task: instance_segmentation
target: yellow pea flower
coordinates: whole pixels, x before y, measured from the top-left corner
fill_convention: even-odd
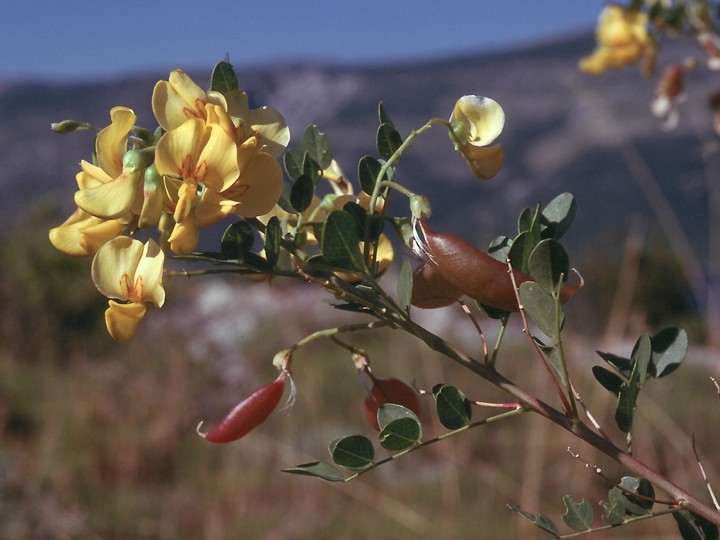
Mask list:
[[[600,75],[608,69],[618,69],[636,63],[643,57],[651,58],[655,51],[655,44],[647,29],[648,17],[647,13],[641,11],[628,9],[615,4],[610,4],[604,8],[599,17],[596,33],[597,46],[593,54],[580,60],[579,66],[580,70],[589,75]]]
[[[110,112],[111,124],[100,131],[96,139],[95,149],[99,166],[85,161],[81,161],[81,171],[75,176],[79,190],[74,196],[79,208],[62,224],[49,232],[50,241],[59,250],[69,255],[78,256],[93,255],[102,244],[121,233],[132,219],[131,207],[141,193],[141,180],[142,172],[123,171],[123,162],[127,153],[128,137],[136,119],[134,112],[127,107],[114,107]]]
[[[204,92],[183,70],[176,69],[171,72],[167,81],[160,81],[155,85],[152,96],[152,106],[153,112],[160,125],[167,131],[177,128],[190,118],[206,119],[206,104],[211,103],[218,104],[226,108],[225,98],[217,92]]]
[[[149,240],[146,244],[126,236],[119,236],[105,243],[97,252],[93,261],[91,271],[93,281],[100,292],[109,298],[109,306],[105,313],[106,325],[111,336],[118,341],[126,341],[132,337],[146,312],[146,302],[160,307],[164,304],[165,292],[162,286],[164,255],[155,241]]]
[[[486,180],[495,176],[502,166],[504,159],[504,152],[500,145],[489,146],[501,133],[504,127],[505,115],[501,106],[494,99],[473,95],[467,95],[462,97],[457,101],[449,121],[451,126],[451,136],[459,153],[464,157],[471,171],[476,177]]]
[[[129,222],[122,219],[105,220],[92,215],[78,208],[64,223],[57,227],[53,228],[49,231],[49,238],[54,247],[65,254],[79,257],[93,255],[103,244],[122,233]]]

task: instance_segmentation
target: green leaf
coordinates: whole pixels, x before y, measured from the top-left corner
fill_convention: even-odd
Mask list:
[[[622,505],[627,515],[639,516],[644,515],[650,512],[654,504],[653,500],[655,496],[655,492],[651,483],[645,479],[626,476],[620,480],[620,485],[625,491],[616,487],[612,488],[609,492],[609,501],[614,504],[617,503]],[[637,497],[625,492],[636,493],[646,498]]]
[[[422,436],[422,426],[417,416],[410,410],[400,405],[390,403],[386,403],[378,409],[378,423],[381,429],[379,436],[381,446],[387,450],[396,451],[400,451],[420,443]]]
[[[623,383],[618,394],[618,400],[614,417],[617,425],[620,430],[625,433],[630,433],[632,429],[633,418],[634,414],[637,395],[626,383]]]
[[[279,257],[280,249],[280,245],[282,237],[282,233],[279,220],[277,216],[273,216],[267,222],[265,234],[265,257],[269,265],[272,267],[276,266]]]
[[[329,214],[322,229],[321,244],[322,253],[326,262],[341,269],[366,273],[367,271],[359,245],[360,240],[357,229],[357,225],[354,218],[346,212],[338,210]]]
[[[319,166],[322,171],[331,165],[332,159],[332,154],[329,143],[324,134],[320,132],[316,125],[312,124],[305,129],[302,138],[302,147]]]
[[[221,239],[221,252],[224,259],[235,259],[242,260],[252,247],[255,239],[255,233],[251,226],[244,220],[240,220],[229,226],[225,231]]]
[[[571,528],[576,531],[588,531],[592,529],[592,524],[594,520],[594,511],[590,502],[583,498],[580,502],[576,502],[569,494],[562,498],[566,507],[566,512],[562,517],[564,522]]]
[[[339,465],[350,469],[357,470],[366,468],[372,465],[375,451],[372,443],[367,437],[360,435],[354,435],[335,440],[329,446],[329,451],[335,463]]]
[[[527,208],[523,209],[518,218],[518,233],[530,232],[536,230],[539,234],[539,226],[538,219],[539,209],[537,206],[535,209]]]
[[[384,123],[379,126],[377,133],[377,148],[380,154],[383,158],[388,159],[393,155],[402,144],[402,139],[399,133],[391,124]]]
[[[528,267],[530,256],[537,244],[538,238],[535,237],[531,231],[526,231],[519,234],[512,242],[508,250],[508,255],[512,267],[528,274]],[[505,263],[505,260],[500,261]]]
[[[677,369],[683,361],[686,355],[688,347],[688,341],[687,334],[683,328],[670,327],[662,330],[650,338],[652,351],[649,369],[649,375],[659,378],[668,375]]]
[[[412,295],[413,281],[413,272],[409,261],[405,260],[401,266],[397,282],[397,292],[400,305],[406,312],[410,309]]]
[[[506,259],[513,242],[512,239],[505,236],[499,236],[492,241],[489,246],[488,253],[490,256],[506,265]]]
[[[564,322],[564,313],[558,305],[558,313],[556,316],[556,300],[549,293],[536,283],[531,281],[528,281],[521,284],[519,288],[519,296],[524,309],[529,318],[537,325],[540,330],[550,337],[556,339],[561,328]],[[559,322],[556,322],[556,318],[559,318]]]
[[[382,101],[378,105],[378,117],[380,125],[387,124],[391,126],[394,126],[392,121]]]
[[[565,250],[560,243],[552,239],[547,239],[538,243],[530,256],[528,263],[528,270],[530,274],[538,284],[545,290],[550,293],[554,293],[558,287],[561,280],[566,280],[569,273],[569,258]]]
[[[672,513],[673,517],[677,524],[683,540],[718,540],[719,536],[718,527],[704,518],[686,510],[680,510]]]
[[[314,193],[314,184],[311,177],[303,174],[293,183],[290,193],[290,202],[292,206],[297,212],[302,213],[309,207],[312,202]]]
[[[211,77],[211,90],[224,94],[233,90],[239,89],[238,79],[232,66],[229,62],[221,61],[213,69]]]
[[[366,224],[368,220],[368,216],[366,210],[358,203],[350,201],[345,204],[342,209],[353,217],[356,223],[359,237],[364,239],[365,235]]]
[[[297,149],[290,149],[285,152],[283,159],[284,159],[284,165],[287,175],[293,180],[297,180],[303,173],[303,164],[305,156],[305,153]]]
[[[310,156],[308,152],[305,152],[303,156],[302,175],[307,176],[312,179],[313,186],[317,185],[320,175],[321,169],[318,163]]]
[[[611,353],[596,351],[599,356],[608,363],[626,378],[629,378],[632,370],[632,364],[631,360],[626,358],[615,355]]]
[[[622,386],[625,382],[623,379],[614,373],[599,366],[593,366],[592,372],[596,380],[606,389],[617,396],[619,395]]]
[[[323,462],[311,462],[293,467],[282,469],[282,472],[299,475],[310,476],[320,478],[327,481],[336,482],[344,481],[345,479],[341,472],[337,468],[330,464]]]
[[[566,383],[567,372],[563,369],[560,349],[556,346],[548,346],[541,342],[537,337],[533,336],[533,340],[537,343],[541,351],[550,363],[555,371],[561,379],[564,384]]]
[[[577,207],[575,199],[571,193],[563,193],[551,201],[543,210],[541,214],[541,223],[543,227],[542,234],[542,238],[552,238],[556,240],[560,239],[569,229],[574,219]]]
[[[508,503],[507,506],[512,510],[518,513],[530,521],[539,528],[557,537],[558,535],[558,531],[557,527],[551,519],[543,514],[533,514],[521,509],[516,503]]]
[[[381,163],[374,157],[367,155],[360,159],[358,166],[358,177],[361,188],[367,195],[372,195],[377,179],[382,167]]]
[[[626,517],[624,506],[618,502],[600,501],[600,506],[602,506],[605,512],[602,516],[603,521],[609,525],[614,526],[620,525],[625,521]]]
[[[633,369],[630,376],[629,384],[635,388],[638,392],[643,386],[647,376],[652,353],[650,337],[643,335],[637,341],[631,355],[631,361],[633,365]]]
[[[444,427],[451,430],[463,427],[470,423],[472,416],[472,409],[471,404],[464,394],[458,389],[452,386],[441,384],[436,384],[432,389],[436,404],[436,409],[439,420]]]

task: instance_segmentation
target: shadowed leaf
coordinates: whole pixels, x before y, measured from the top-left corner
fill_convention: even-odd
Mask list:
[[[379,126],[377,133],[377,148],[381,156],[386,159],[389,159],[402,144],[402,139],[399,133],[391,124],[384,123]]]
[[[518,513],[530,521],[539,528],[551,534],[556,537],[558,537],[558,531],[557,527],[551,519],[543,514],[533,514],[521,509],[516,503],[508,503],[507,506],[512,510]]]
[[[320,132],[316,125],[312,124],[305,129],[302,138],[302,147],[314,161],[318,164],[320,169],[323,170],[330,166],[332,159],[332,154],[329,143],[324,134]]]
[[[329,451],[335,463],[344,467],[355,470],[367,468],[373,463],[374,455],[374,448],[371,441],[367,437],[360,435],[354,435],[334,440],[329,447]]]
[[[359,246],[360,241],[355,220],[351,215],[343,211],[333,211],[328,215],[322,231],[321,247],[324,258],[327,263],[342,269],[360,272],[365,272],[366,268]]]
[[[390,403],[386,403],[379,408],[377,413],[378,423],[381,429],[379,436],[381,446],[387,450],[398,451],[406,449],[419,443],[422,438],[422,427],[418,418],[412,411],[400,405]]]
[[[460,390],[452,386],[441,384],[437,384],[432,389],[436,402],[436,409],[439,420],[444,427],[448,429],[457,429],[469,424],[472,416],[472,408],[470,402]]]
[[[237,77],[231,64],[225,61],[220,61],[213,69],[211,77],[211,90],[216,91],[223,94],[239,88],[239,85]]]

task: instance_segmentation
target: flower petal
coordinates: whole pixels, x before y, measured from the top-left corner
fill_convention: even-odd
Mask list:
[[[501,145],[497,144],[489,147],[479,147],[468,144],[461,148],[461,152],[473,174],[484,181],[492,178],[498,173],[502,166],[504,161],[504,151]]]
[[[105,313],[105,320],[108,331],[112,338],[119,342],[123,342],[128,340],[133,337],[141,320],[143,319],[147,309],[145,305],[137,303],[123,304],[110,300],[108,308]]]
[[[247,164],[243,170],[239,179],[226,191],[222,192],[223,197],[237,202],[234,212],[243,217],[255,217],[269,212],[277,202],[282,194],[283,187],[281,167],[273,157],[263,152],[258,152]]]
[[[96,140],[96,147],[97,159],[99,166],[113,178],[118,176],[122,171],[122,160],[127,148],[128,134],[134,126],[136,120],[136,116],[132,110],[126,107],[117,106],[110,110],[111,121],[111,125],[101,130],[98,134]]]
[[[457,101],[450,119],[454,132],[459,136],[460,140],[478,146],[484,146],[493,142],[500,134],[504,128],[505,116],[503,109],[494,99],[473,95],[467,95],[462,97]]]
[[[95,254],[99,247],[122,232],[127,223],[120,220],[106,220],[93,216],[78,208],[62,225],[49,230],[49,238],[54,247],[60,251],[72,256],[86,256]]]
[[[74,200],[78,207],[93,215],[106,219],[113,219],[118,218],[129,212],[134,201],[141,193],[143,171],[123,173],[110,182],[87,189],[81,189],[75,193]]]
[[[129,293],[135,282],[135,272],[144,250],[142,242],[126,236],[120,236],[105,243],[96,253],[91,266],[91,274],[93,282],[101,293],[109,298],[124,300],[130,300]]]
[[[164,265],[164,254],[157,243],[151,239],[145,244],[142,255],[135,272],[135,277],[136,283],[140,283],[140,290],[136,291],[140,297],[134,300],[144,302],[150,302],[161,308],[164,303],[165,293],[162,284]]]
[[[170,73],[168,81],[159,81],[155,86],[152,97],[152,108],[156,118],[161,126],[167,131],[177,128],[190,118],[198,118],[205,121],[205,104],[216,99],[210,97],[186,74],[179,68]]]
[[[278,158],[285,149],[290,140],[290,132],[282,115],[275,109],[268,107],[263,107],[250,111],[248,120],[253,130],[259,134],[260,144],[260,148],[269,154],[274,158]]]

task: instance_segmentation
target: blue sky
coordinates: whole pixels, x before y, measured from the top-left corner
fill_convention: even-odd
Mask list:
[[[316,60],[344,64],[363,64],[401,62],[502,48],[593,28],[598,14],[606,2],[602,0],[459,0],[455,1],[381,0],[346,2],[339,0],[282,1],[278,0],[225,0],[201,2],[124,0],[120,1],[84,0],[11,0],[5,3],[0,21],[0,80],[27,78],[58,80],[117,76],[141,70],[204,67],[212,66],[227,53],[236,67],[255,66],[270,62]]]

